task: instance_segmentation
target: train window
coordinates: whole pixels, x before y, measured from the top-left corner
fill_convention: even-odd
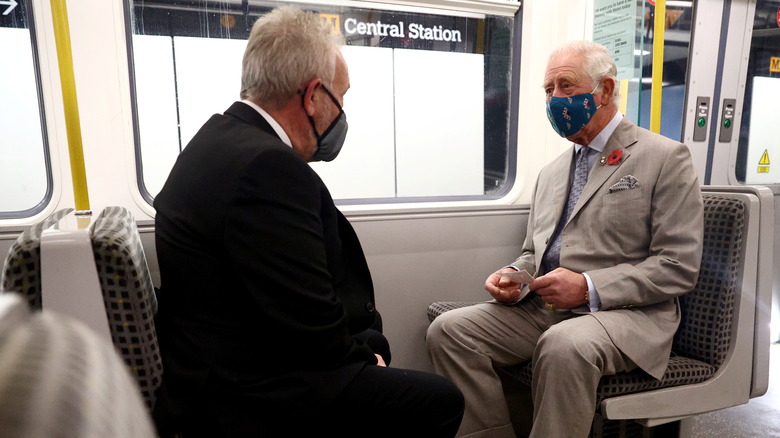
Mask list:
[[[777,132],[777,117],[774,109],[780,96],[780,0],[757,0],[756,5],[748,68],[736,165],[736,176],[739,181],[746,184],[780,184],[780,141]]]
[[[682,126],[685,104],[685,88],[689,55],[693,13],[693,1],[688,1],[666,2],[666,25],[664,34],[663,78],[662,85],[660,134],[682,142]],[[638,2],[635,39],[635,66],[633,79],[629,79],[626,87],[627,103],[626,115],[640,126],[649,129],[650,117],[655,10],[654,2]]]
[[[28,217],[42,210],[51,197],[51,169],[44,127],[32,11],[27,0],[0,3],[0,40],[3,50],[0,55],[3,67],[0,71],[0,131],[2,135],[0,142],[0,187],[4,188],[0,193],[0,218]]]
[[[399,7],[362,4],[358,7],[295,3],[300,7],[317,12],[345,37],[346,45],[342,50],[350,70],[351,87],[344,104],[351,126],[341,155],[332,163],[312,163],[335,197],[343,203],[388,202],[438,198],[476,199],[499,196],[510,188],[507,175],[511,175],[509,101],[515,17],[462,12],[401,11]],[[241,59],[250,29],[257,17],[282,3],[253,1],[245,2],[127,1],[132,60],[139,185],[148,202],[159,192],[178,154],[211,114],[224,111],[239,95]]]

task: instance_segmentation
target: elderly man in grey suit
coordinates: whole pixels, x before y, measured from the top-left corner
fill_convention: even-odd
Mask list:
[[[526,237],[520,258],[486,278],[485,288],[495,300],[442,314],[429,328],[426,340],[435,370],[455,382],[466,396],[466,411],[458,435],[473,437],[515,437],[497,368],[533,361],[532,395],[534,407],[531,437],[587,437],[596,407],[596,391],[600,377],[639,368],[659,379],[666,369],[674,334],[681,320],[677,297],[689,292],[695,284],[700,263],[703,234],[703,214],[700,188],[687,146],[638,127],[622,116],[617,109],[618,92],[615,63],[602,45],[581,41],[562,45],[550,56],[544,80],[548,117],[555,131],[575,144],[541,171],[533,196]],[[523,281],[524,271],[536,276]]]

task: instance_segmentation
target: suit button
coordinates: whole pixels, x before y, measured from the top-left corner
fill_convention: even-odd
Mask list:
[[[375,311],[375,307],[373,303],[369,302],[368,302],[365,307],[368,312],[371,313]]]

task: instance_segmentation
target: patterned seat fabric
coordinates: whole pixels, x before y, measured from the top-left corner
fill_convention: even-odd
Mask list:
[[[723,363],[729,348],[743,238],[745,215],[745,205],[743,201],[712,194],[703,194],[704,208],[704,236],[702,262],[697,283],[692,291],[680,298],[682,320],[674,339],[673,350],[667,370],[661,380],[656,380],[640,370],[632,372],[603,377],[598,388],[597,397],[599,404],[604,398],[641,391],[702,382],[711,377]],[[477,304],[473,302],[438,302],[428,306],[428,315],[430,322],[446,311]],[[503,369],[508,374],[530,386],[532,377],[531,362]]]
[[[29,320],[0,335],[0,432],[4,438],[59,437],[100,438],[108,437],[123,438],[155,438],[154,429],[149,415],[126,369],[111,346],[79,321],[51,312],[36,312]]]
[[[22,233],[11,246],[5,260],[4,267],[0,281],[0,291],[16,291],[26,298],[31,308],[41,310],[41,281],[40,258],[40,241],[43,230],[53,225],[73,210],[72,208],[66,208],[55,212],[44,220],[33,225]]]
[[[122,207],[107,207],[95,221],[92,231],[92,242],[97,272],[104,298],[113,344],[118,349],[139,385],[147,406],[152,410],[155,400],[155,390],[160,386],[162,378],[162,365],[153,317],[156,312],[157,304],[151,277],[136,224],[130,212]]]
[[[477,304],[477,302],[434,302],[427,308],[427,313],[430,323],[440,315],[448,311]]]
[[[702,382],[711,377],[718,368],[697,360],[678,356],[671,356],[662,380],[656,380],[640,370],[602,377],[597,392],[597,405],[606,398],[642,391]],[[503,369],[507,374],[530,386],[533,374],[531,364],[529,362],[516,366]]]
[[[724,362],[731,342],[731,332],[736,300],[739,268],[744,237],[745,211],[746,206],[742,201],[714,195],[704,197],[705,204],[704,223],[705,236],[701,266],[698,281],[693,291],[680,298],[682,313],[682,321],[674,340],[673,351],[680,355],[705,362],[718,368]]]

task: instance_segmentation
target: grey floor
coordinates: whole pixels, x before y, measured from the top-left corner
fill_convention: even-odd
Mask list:
[[[747,404],[695,417],[691,422],[691,438],[718,438],[722,437],[735,438],[749,438],[780,437],[780,344],[772,344],[770,351],[770,365],[769,386],[766,394],[760,397],[751,399]]]

